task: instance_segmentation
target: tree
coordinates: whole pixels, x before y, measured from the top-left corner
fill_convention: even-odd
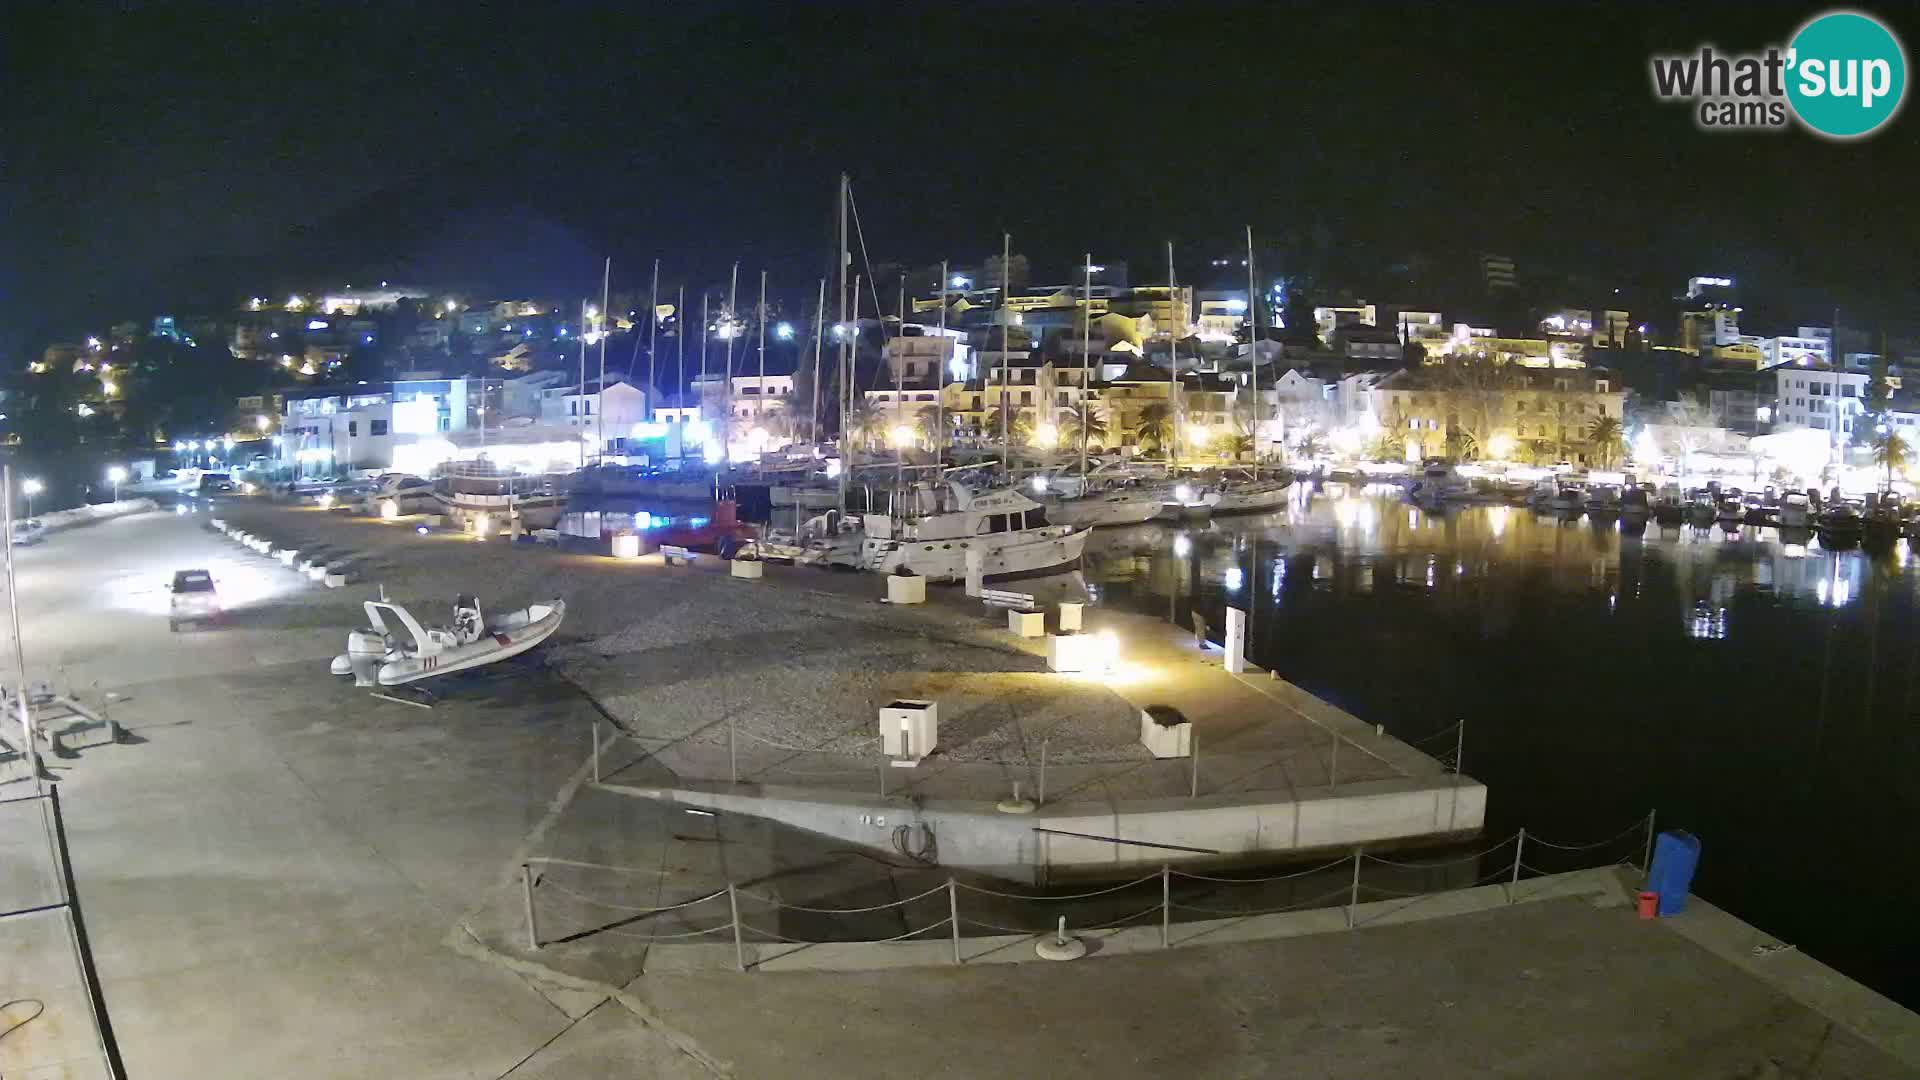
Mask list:
[[[940,447],[945,445],[947,432],[942,430],[943,418],[941,409],[936,404],[924,404],[915,412],[912,423],[920,438],[931,446]]]
[[[1552,414],[1554,423],[1552,440],[1558,460],[1568,460],[1570,449],[1579,434],[1578,418],[1575,405],[1563,398],[1553,403]]]
[[[1870,378],[1866,390],[1862,418],[1854,426],[1855,440],[1874,444],[1876,433],[1886,424],[1891,400],[1891,386],[1888,376],[1890,362],[1884,332],[1881,336],[1880,349],[1873,359]]]
[[[1213,450],[1218,456],[1238,462],[1242,455],[1251,455],[1254,450],[1254,438],[1251,430],[1243,426],[1238,426],[1234,430],[1223,432],[1214,438]]]
[[[849,438],[869,448],[884,437],[890,415],[877,409],[864,397],[858,400],[846,418],[845,430]]]
[[[1886,489],[1891,491],[1895,466],[1904,466],[1913,458],[1912,450],[1907,440],[1896,431],[1890,430],[1874,434],[1872,441],[1873,462],[1884,467],[1886,471]]]
[[[1143,407],[1134,427],[1133,436],[1144,452],[1164,453],[1171,443],[1174,435],[1174,424],[1170,408],[1166,403],[1154,402]]]
[[[1326,434],[1317,431],[1310,431],[1302,436],[1296,444],[1296,454],[1303,459],[1312,460],[1326,456],[1329,450],[1329,444]]]
[[[1601,416],[1589,422],[1585,433],[1587,441],[1598,455],[1601,465],[1613,465],[1623,447],[1623,429],[1619,419],[1611,416]]]
[[[1086,419],[1086,441],[1090,447],[1104,447],[1109,431],[1103,408],[1089,404]],[[1077,408],[1065,413],[1060,424],[1062,445],[1077,448],[1081,441],[1081,415]]]
[[[998,404],[988,411],[986,425],[985,438],[998,442],[1005,422],[1008,443],[1020,443],[1026,441],[1031,432],[1031,425],[1017,407],[1009,407],[1004,404]]]
[[[1455,427],[1449,430],[1447,438],[1448,453],[1456,460],[1469,460],[1479,455],[1481,444],[1474,432],[1464,427]]]

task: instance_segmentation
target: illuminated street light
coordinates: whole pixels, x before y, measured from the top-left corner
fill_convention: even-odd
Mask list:
[[[101,383],[103,394],[110,396],[116,393],[118,388],[116,383],[110,379],[103,379]]]
[[[458,303],[456,300],[449,298],[445,303],[445,310],[449,313],[456,311],[458,307]]]
[[[256,417],[256,426],[259,431],[263,433],[267,432],[271,425],[271,421],[268,416],[263,414]]]
[[[1050,449],[1057,445],[1059,437],[1059,429],[1051,423],[1042,423],[1036,428],[1033,434],[1033,443],[1042,448]]]
[[[785,322],[780,322],[775,329],[775,335],[780,340],[791,340],[794,336],[795,330],[791,323]]]
[[[916,438],[914,430],[908,426],[903,424],[894,427],[890,433],[891,443],[897,448],[903,449],[912,445]]]
[[[956,275],[951,278],[950,286],[954,288],[966,288],[971,287],[972,283],[970,279],[961,275]]]
[[[230,435],[222,439],[223,450],[230,451],[235,447],[235,441]]]
[[[26,478],[22,484],[22,491],[27,500],[27,515],[30,519],[33,515],[33,500],[35,496],[42,492],[44,488],[41,480],[37,478]]]
[[[113,486],[114,494],[114,502],[119,502],[119,487],[128,478],[128,471],[124,466],[114,465],[107,470],[107,477]]]
[[[1246,301],[1238,299],[1229,299],[1226,303],[1226,307],[1229,312],[1237,314],[1246,312],[1248,306]]]

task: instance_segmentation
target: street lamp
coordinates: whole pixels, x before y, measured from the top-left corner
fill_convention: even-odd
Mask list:
[[[22,490],[27,500],[29,518],[33,517],[33,498],[44,490],[42,481],[37,478],[26,478],[22,484]]]
[[[256,427],[260,432],[265,433],[271,428],[271,421],[268,416],[261,414],[256,417]]]
[[[124,466],[114,465],[107,470],[107,478],[113,486],[115,504],[119,501],[119,487],[128,478],[128,471]]]

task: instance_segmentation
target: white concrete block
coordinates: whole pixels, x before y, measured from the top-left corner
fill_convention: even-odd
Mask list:
[[[1045,612],[1028,612],[1009,610],[1008,615],[1009,630],[1021,638],[1039,638],[1045,634]]]
[[[633,559],[639,557],[641,539],[638,534],[630,533],[625,533],[614,536],[611,541],[611,556],[620,559]]]
[[[307,575],[310,580],[316,582],[322,582],[327,573],[327,568],[323,565],[315,565],[308,568]]]
[[[1077,602],[1061,602],[1059,606],[1059,628],[1063,633],[1079,631],[1083,628],[1083,612],[1084,604]]]
[[[284,566],[293,567],[299,553],[296,549],[285,548],[277,550],[274,554]]]
[[[340,588],[346,585],[346,575],[337,573],[328,573],[324,575],[323,584],[328,588]]]
[[[1224,666],[1229,673],[1242,674],[1246,668],[1245,650],[1247,615],[1246,610],[1228,606],[1226,610],[1226,630],[1224,642],[1225,655]]]
[[[926,581],[925,576],[890,574],[886,576],[887,601],[892,604],[912,605],[926,603]]]
[[[879,709],[879,722],[883,753],[900,761],[918,761],[936,747],[938,739],[937,703],[929,700],[899,699]]]
[[[757,559],[734,559],[729,562],[731,577],[752,580],[758,580],[764,577],[764,562]]]
[[[1170,758],[1189,757],[1192,752],[1192,723],[1176,710],[1167,706],[1151,706],[1141,712],[1141,743],[1156,758]]]
[[[1064,673],[1081,672],[1100,669],[1105,666],[1099,654],[1099,644],[1095,636],[1083,634],[1049,634],[1047,638],[1047,662],[1050,670]]]

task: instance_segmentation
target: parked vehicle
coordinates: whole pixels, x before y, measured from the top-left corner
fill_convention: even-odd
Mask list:
[[[25,546],[39,543],[44,540],[47,530],[43,523],[37,518],[15,520],[12,524],[12,543],[16,546]]]

